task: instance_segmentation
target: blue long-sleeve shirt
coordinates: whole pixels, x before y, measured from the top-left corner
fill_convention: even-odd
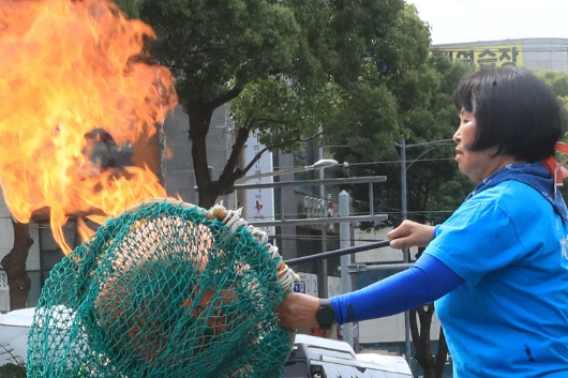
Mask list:
[[[356,291],[330,298],[334,309],[337,323],[350,322],[388,316],[411,309],[423,304],[432,302],[453,290],[464,281],[442,262],[436,258],[429,255],[422,255],[414,265],[408,269]]]

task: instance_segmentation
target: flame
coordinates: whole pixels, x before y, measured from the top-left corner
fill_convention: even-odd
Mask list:
[[[116,216],[126,208],[148,198],[165,197],[166,193],[158,178],[147,165],[131,163],[121,168],[104,165],[94,149],[101,146],[118,151],[143,145],[158,131],[157,127],[177,102],[172,75],[165,67],[149,64],[145,46],[147,39],[155,37],[153,30],[141,21],[127,19],[114,3],[101,0],[0,0],[0,182],[6,203],[15,219],[27,224],[35,212],[49,210],[51,226],[56,240],[66,254],[71,250],[63,236],[62,228],[71,216],[83,216],[101,225],[108,217]],[[80,235],[87,239],[92,233],[84,221],[78,221]]]

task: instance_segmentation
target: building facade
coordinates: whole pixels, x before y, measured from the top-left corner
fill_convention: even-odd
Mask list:
[[[564,38],[526,38],[522,39],[512,39],[465,43],[433,45],[431,50],[440,51],[446,54],[453,60],[459,59],[476,64],[476,68],[491,67],[497,67],[513,65],[533,70],[540,70],[545,71],[550,70],[564,72],[568,73],[568,39]]]

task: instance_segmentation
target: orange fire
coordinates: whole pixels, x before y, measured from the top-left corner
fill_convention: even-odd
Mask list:
[[[146,198],[165,197],[165,191],[155,174],[146,165],[129,163],[124,167],[105,166],[101,162],[100,147],[122,149],[142,145],[157,131],[165,116],[177,103],[172,75],[165,67],[144,63],[150,59],[145,52],[145,40],[155,37],[152,29],[140,21],[127,19],[115,4],[101,0],[0,0],[0,182],[7,205],[17,222],[28,223],[35,212],[49,210],[51,226],[56,240],[67,254],[71,249],[63,237],[62,228],[71,216],[83,216],[99,224]],[[92,232],[83,222],[79,222],[81,236],[88,237]]]

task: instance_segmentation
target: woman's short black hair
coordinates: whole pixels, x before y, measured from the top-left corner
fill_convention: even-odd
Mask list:
[[[467,76],[459,85],[454,95],[454,101],[458,109],[463,109],[474,114],[477,124],[476,134],[473,143],[465,148],[478,151],[497,146],[497,154],[506,154],[514,156],[518,160],[533,162],[544,159],[554,154],[554,144],[564,136],[566,126],[562,108],[556,96],[548,86],[528,70],[516,67],[484,69]]]

